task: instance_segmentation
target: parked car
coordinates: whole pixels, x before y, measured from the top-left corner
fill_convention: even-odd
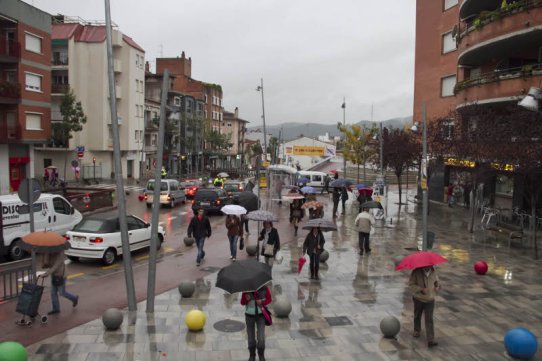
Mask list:
[[[184,189],[186,198],[194,198],[194,196],[198,189],[202,187],[201,181],[198,179],[185,179],[180,182],[180,187]]]
[[[226,192],[229,198],[233,200],[234,202],[238,197],[239,193],[243,191],[244,189],[243,183],[240,181],[229,180],[224,183],[223,188]]]
[[[207,212],[219,212],[224,205],[228,204],[228,196],[226,192],[221,188],[207,188],[203,189],[199,189],[196,193],[192,202],[192,207],[193,211],[202,208]]]
[[[186,197],[185,192],[180,185],[179,181],[172,179],[160,179],[160,204],[164,205],[168,205],[173,209],[178,202],[186,203]],[[147,208],[151,208],[153,203],[153,198],[155,186],[155,179],[150,179],[147,184],[146,188],[144,192],[144,198],[147,204]]]
[[[99,259],[106,265],[110,265],[114,263],[117,257],[123,253],[121,240],[120,225],[118,216],[105,216],[93,215],[95,216],[83,217],[82,221],[66,234],[66,238],[70,243],[71,248],[65,251],[66,254],[70,260],[76,261],[80,258]],[[128,234],[131,252],[150,246],[151,230],[150,224],[133,215],[127,215]],[[158,242],[157,249],[160,249],[161,245],[164,240],[165,232],[162,226],[158,226]]]

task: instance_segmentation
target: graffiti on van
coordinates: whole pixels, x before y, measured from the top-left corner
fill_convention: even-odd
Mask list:
[[[14,220],[18,219],[21,215],[28,214],[28,205],[24,204],[13,204],[11,205],[2,205],[2,221],[4,222],[10,220]],[[34,213],[41,213],[44,217],[48,212],[48,207],[46,202],[41,202],[39,203],[34,203],[33,206]]]

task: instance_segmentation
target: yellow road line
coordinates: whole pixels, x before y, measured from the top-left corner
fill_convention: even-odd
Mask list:
[[[85,274],[83,273],[79,273],[75,274],[69,275],[65,278],[70,279],[71,279],[82,276]]]
[[[115,264],[112,265],[99,267],[103,270],[106,270],[113,269],[121,267]]]
[[[142,256],[133,258],[137,261],[139,261],[144,260],[149,258],[149,255],[146,255]]]
[[[164,247],[164,253],[170,253],[174,251],[175,251],[175,249],[170,247]]]

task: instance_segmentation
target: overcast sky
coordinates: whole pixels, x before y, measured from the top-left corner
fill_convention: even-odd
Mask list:
[[[372,103],[375,121],[412,115],[413,102],[415,0],[376,1],[360,0],[157,0],[153,1],[133,0],[111,0],[112,19],[123,33],[131,37],[146,50],[146,58],[154,68],[154,58],[179,56],[183,50],[192,60],[192,78],[207,82],[221,84],[224,92],[223,105],[230,111],[239,106],[240,117],[256,125],[261,123],[262,106],[260,93],[255,90],[263,76],[264,81],[266,122],[271,125],[286,122],[335,123],[343,119],[342,102],[346,97],[346,122],[370,120]],[[50,13],[78,16],[85,20],[105,20],[103,0],[24,0],[40,9]]]

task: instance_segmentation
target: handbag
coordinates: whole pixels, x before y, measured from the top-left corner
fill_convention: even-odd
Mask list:
[[[262,304],[260,307],[263,316],[265,320],[265,325],[267,326],[271,326],[272,324],[272,315],[268,308],[264,305]],[[255,291],[254,296],[255,300],[259,300],[259,299],[256,292]]]
[[[65,281],[65,278],[63,276],[53,275],[52,276],[52,285],[57,287],[60,286],[64,285]]]
[[[244,238],[242,237],[240,237],[239,244],[239,250],[243,250],[244,246]]]
[[[273,257],[274,255],[274,244],[265,244],[264,252],[264,256]]]

